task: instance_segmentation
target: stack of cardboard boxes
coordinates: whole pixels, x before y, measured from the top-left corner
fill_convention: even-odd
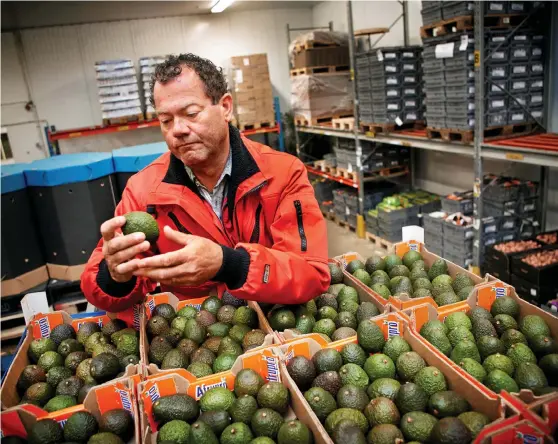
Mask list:
[[[251,54],[253,55],[231,57],[232,74],[233,94],[235,105],[235,117],[241,130],[250,129],[255,129],[263,127],[273,127],[275,124],[275,117],[273,103],[273,97],[266,54]]]
[[[143,95],[145,114],[147,119],[151,119],[155,118],[155,111],[150,101],[151,95],[150,84],[151,78],[155,70],[156,65],[165,61],[165,56],[153,56],[151,57],[143,57],[139,59],[141,79],[144,94]]]

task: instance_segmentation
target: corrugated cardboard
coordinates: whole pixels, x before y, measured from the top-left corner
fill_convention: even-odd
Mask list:
[[[512,406],[505,404],[499,399],[494,399],[486,396],[478,387],[470,386],[455,369],[430,351],[410,328],[405,319],[397,313],[391,313],[374,319],[375,323],[381,327],[386,338],[396,335],[402,336],[410,345],[414,351],[421,355],[428,365],[437,367],[445,376],[449,389],[453,390],[467,399],[471,405],[473,410],[486,414],[494,423],[502,421],[509,416],[519,415],[519,411]],[[292,357],[301,355],[310,358],[318,351],[325,347],[312,339],[304,338],[279,347],[282,364],[286,364]],[[286,385],[291,386],[298,402],[304,405],[319,430],[314,436],[317,444],[331,444],[332,440],[322,426],[292,379],[287,373],[284,379]],[[358,342],[356,336],[334,344],[327,344],[327,348],[332,347],[340,351],[346,343]]]
[[[30,289],[35,287],[44,282],[48,281],[49,277],[47,270],[47,266],[44,265],[36,269],[28,272],[15,278],[1,281],[1,293],[0,297],[6,297],[23,293]]]
[[[352,283],[351,286],[357,285],[374,296],[380,303],[385,304],[389,303],[395,307],[402,310],[418,305],[428,303],[441,310],[455,310],[456,308],[464,305],[465,301],[440,307],[436,303],[432,297],[420,298],[412,298],[408,295],[400,295],[396,297],[392,296],[387,300],[359,281],[349,273],[345,271],[347,264],[352,260],[357,259],[365,262],[365,259],[359,253],[351,252],[334,258],[343,265],[344,273]],[[395,244],[395,254],[401,257],[411,249],[420,252],[426,265],[430,267],[432,263],[441,257],[430,252],[426,248],[423,243],[412,241]],[[489,279],[488,275],[482,278],[459,266],[445,259],[444,259],[448,266],[448,272],[453,279],[457,273],[465,274],[471,278],[475,284],[475,287],[486,283]]]
[[[167,292],[154,295],[147,295],[143,311],[144,317],[141,322],[140,335],[140,354],[141,359],[145,364],[143,368],[144,372],[144,376],[172,373],[178,373],[188,381],[195,381],[197,378],[185,369],[161,370],[156,364],[150,363],[148,359],[149,345],[149,341],[146,329],[147,322],[151,317],[156,306],[165,303],[170,304],[177,312],[185,306],[192,306],[199,311],[202,304],[208,296],[193,299],[179,300],[173,293]],[[263,349],[279,342],[278,338],[270,328],[261,310],[257,304],[249,300],[247,305],[257,313],[259,321],[259,327],[266,335],[264,342],[261,346],[250,351],[250,352]],[[202,379],[209,378],[214,375],[211,375]],[[261,323],[264,319],[265,324]]]
[[[53,328],[63,323],[72,325],[77,332],[80,325],[86,322],[95,322],[101,325],[109,320],[120,316],[120,314],[104,313],[86,318],[72,319],[66,312],[54,312],[50,313],[36,315],[28,325],[25,333],[25,337],[19,348],[2,384],[0,395],[2,409],[7,409],[16,406],[20,401],[20,397],[17,391],[16,386],[19,376],[24,368],[31,363],[28,357],[28,350],[31,343],[34,339],[48,337]],[[128,377],[138,374],[140,365],[128,365],[124,375]],[[139,310],[134,312],[138,315],[135,319],[122,319],[131,327],[137,328],[139,326]],[[43,410],[43,414],[45,417],[48,413]]]

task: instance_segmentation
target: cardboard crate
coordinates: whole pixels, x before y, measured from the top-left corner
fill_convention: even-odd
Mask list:
[[[428,303],[438,308],[437,304],[432,297],[418,298],[412,298],[408,295],[392,296],[387,300],[359,281],[350,274],[345,269],[349,262],[356,259],[361,260],[364,264],[365,260],[358,252],[350,252],[335,258],[343,265],[344,275],[351,282],[351,286],[358,287],[369,293],[378,301],[383,305],[390,304],[394,307],[400,310],[423,304]],[[435,260],[443,258],[427,250],[424,244],[414,241],[409,241],[395,244],[395,252],[398,256],[403,257],[405,253],[411,250],[420,252],[426,265],[430,267]],[[488,280],[497,280],[489,275],[482,278],[459,266],[445,259],[448,266],[448,272],[453,279],[457,273],[465,274],[471,278],[476,286],[485,284]],[[440,307],[439,309],[445,310],[463,305],[465,301]]]
[[[411,320],[410,324],[411,328],[420,338],[430,350],[434,354],[438,356],[448,364],[452,366],[468,380],[471,385],[479,386],[481,390],[492,396],[499,396],[463,370],[448,357],[442,353],[419,334],[421,328],[427,321],[435,319],[442,321],[450,314],[459,311],[466,313],[478,306],[490,310],[492,304],[497,297],[507,296],[516,300],[520,307],[520,318],[529,315],[537,315],[543,318],[549,326],[553,338],[558,340],[558,319],[554,315],[526,302],[517,296],[514,288],[500,281],[494,281],[476,287],[462,306],[456,307],[441,311],[429,304],[422,304],[403,311]],[[534,402],[545,402],[557,395],[553,393],[537,397],[529,390],[522,390],[517,394],[512,394],[520,399],[526,397]]]
[[[185,306],[192,306],[199,311],[202,304],[208,296],[194,299],[180,300],[172,293],[167,292],[154,295],[148,295],[144,304],[144,308],[142,315],[140,333],[140,358],[144,364],[143,369],[143,373],[144,377],[161,374],[178,373],[188,381],[195,381],[197,378],[185,369],[179,369],[161,370],[156,364],[150,363],[148,359],[149,345],[149,341],[146,329],[147,321],[151,318],[153,311],[158,304],[169,303],[177,312]],[[270,328],[261,310],[257,304],[248,300],[248,306],[254,310],[258,316],[259,325],[258,326],[266,335],[264,342],[262,346],[252,350],[249,352],[262,349],[280,341]],[[213,375],[199,379],[211,378]]]
[[[28,404],[18,406],[2,412],[0,417],[2,437],[11,436],[18,436],[25,439],[33,425],[39,420],[46,418],[56,420],[63,428],[68,418],[78,411],[89,411],[98,422],[105,412],[115,409],[125,409],[132,415],[134,422],[134,436],[126,444],[137,444],[141,443],[140,434],[140,425],[137,401],[135,394],[135,383],[132,378],[123,377],[92,388],[84,399],[84,403],[70,408],[51,413],[46,416],[42,414],[43,410],[38,407]]]
[[[503,403],[500,399],[490,398],[477,387],[468,385],[460,373],[456,369],[449,365],[437,355],[430,352],[418,335],[412,331],[406,319],[398,313],[390,313],[374,319],[375,323],[382,329],[386,338],[397,335],[403,337],[409,344],[413,351],[417,352],[426,362],[428,366],[437,367],[444,375],[448,385],[448,389],[453,390],[469,401],[473,410],[483,413],[489,417],[493,422],[489,427],[497,429],[506,418],[516,416],[521,412],[513,406]],[[281,361],[280,366],[284,367],[293,356],[305,356],[310,358],[318,351],[324,348],[319,342],[306,338],[279,346]],[[317,426],[318,432],[314,434],[315,441],[319,444],[332,444],[332,440],[306,401],[302,393],[284,368],[283,373],[287,375],[284,379],[285,385],[294,391],[297,401],[307,409],[309,415]],[[326,348],[342,349],[345,344],[358,342],[356,336],[337,343],[326,344]]]
[[[127,323],[128,327],[132,327],[139,330],[139,325],[141,314],[141,307],[137,305],[137,310],[134,310],[134,315],[131,316],[126,312],[127,319],[123,319],[120,313],[116,314],[103,312],[91,313],[90,316],[73,319],[69,314],[61,311],[35,315],[27,326],[21,343],[9,369],[2,383],[0,395],[1,405],[2,410],[18,405],[21,399],[16,388],[18,379],[22,371],[26,366],[31,364],[28,355],[28,350],[31,343],[34,339],[49,337],[50,333],[54,327],[63,324],[69,324],[77,331],[80,325],[86,322],[93,322],[97,323],[101,326],[111,319],[118,318],[123,320]],[[135,365],[129,364],[126,368],[124,376],[129,377],[139,374],[142,363]],[[41,409],[44,415],[49,414]],[[135,382],[140,382],[137,378]]]
[[[266,381],[284,382],[287,376],[285,367],[279,365],[279,358],[270,350],[265,350],[253,354],[252,359],[243,363],[225,374],[216,375],[210,380],[190,382],[178,374],[167,374],[140,384],[140,394],[139,399],[141,412],[140,421],[142,439],[144,444],[155,444],[157,437],[157,425],[152,415],[152,405],[160,397],[179,393],[188,394],[197,400],[208,390],[214,387],[227,387],[231,392],[234,388],[235,375],[243,368],[250,368],[258,372]],[[286,384],[291,396],[291,405],[288,411],[284,416],[286,420],[296,418],[308,426],[312,433],[317,437],[318,425],[312,421],[311,417],[298,398],[294,395],[292,386]]]

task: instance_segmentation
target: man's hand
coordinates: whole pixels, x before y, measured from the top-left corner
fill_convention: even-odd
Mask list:
[[[133,271],[137,270],[139,259],[135,256],[146,251],[150,248],[150,243],[146,241],[144,233],[133,233],[128,235],[124,235],[118,231],[126,222],[125,216],[118,216],[105,222],[101,226],[101,233],[104,241],[102,251],[109,271],[113,280],[120,282],[126,282],[133,278]]]
[[[215,276],[221,267],[223,259],[222,247],[211,240],[205,238],[182,233],[165,226],[163,234],[170,240],[185,247],[175,251],[139,260],[137,264],[138,268],[133,274],[137,276],[143,276],[169,286],[196,286],[201,285],[210,280]]]

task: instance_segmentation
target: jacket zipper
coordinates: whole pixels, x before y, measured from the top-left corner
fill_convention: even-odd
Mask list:
[[[176,226],[179,231],[186,234],[191,234],[180,222],[176,216],[173,212],[169,212],[168,215],[169,217],[173,222]]]
[[[244,194],[239,200],[246,198],[249,195],[257,191],[267,184],[267,180],[264,180],[264,181]],[[235,204],[233,212],[233,217],[236,222],[236,224],[239,234],[240,232],[240,226],[238,220],[238,215],[236,210],[237,206]]]
[[[253,231],[250,238],[250,243],[256,243],[259,241],[260,235],[260,217],[262,208],[262,204],[260,203],[257,208],[256,210],[255,217],[255,223]]]
[[[301,239],[301,251],[306,253],[307,249],[307,240],[303,224],[303,219],[302,206],[300,200],[294,200],[294,204],[296,212],[299,235]]]

